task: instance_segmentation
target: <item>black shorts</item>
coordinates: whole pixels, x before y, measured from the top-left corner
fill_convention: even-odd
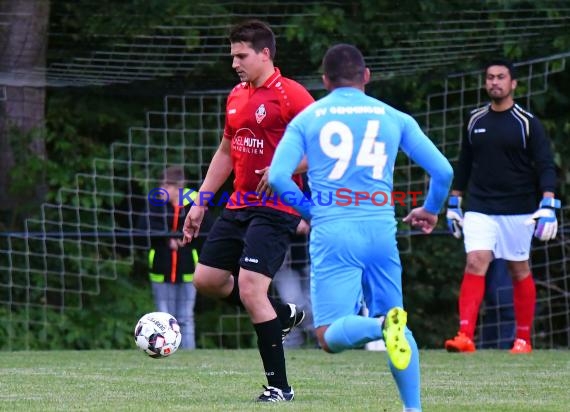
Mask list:
[[[199,263],[215,268],[237,272],[238,267],[260,273],[272,278],[281,266],[301,218],[288,213],[265,207],[249,207],[242,209],[225,209],[216,221],[210,231],[199,256]]]

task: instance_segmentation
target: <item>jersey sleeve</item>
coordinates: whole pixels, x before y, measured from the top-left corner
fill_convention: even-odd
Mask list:
[[[287,193],[287,198],[296,200],[291,205],[300,213],[303,218],[310,219],[310,203],[301,201],[305,196],[296,183],[291,178],[296,168],[301,161],[305,153],[304,130],[303,116],[298,116],[288,125],[283,137],[277,147],[270,166],[269,173],[269,184],[275,191],[280,198],[285,198]]]
[[[226,100],[225,115],[225,121],[223,134],[223,138],[230,139],[235,135],[235,130],[233,129],[228,121],[228,115],[227,111],[228,111],[229,104],[235,93],[237,89],[241,85],[236,85],[229,94]]]
[[[414,119],[406,115],[404,122],[402,137],[400,146],[405,153],[428,173],[431,179],[426,199],[423,206],[430,213],[437,214],[443,206],[449,192],[453,175],[453,170],[449,162],[444,156],[424,133]]]
[[[473,157],[471,143],[469,137],[469,131],[466,124],[463,131],[464,133],[461,142],[459,158],[455,165],[455,176],[452,188],[464,192],[467,188],[468,182],[470,178]]]
[[[541,123],[536,117],[533,117],[530,126],[530,135],[528,140],[530,155],[534,161],[539,181],[539,187],[542,192],[550,191],[551,192],[555,192],[556,188],[556,172],[551,149],[551,144]]]

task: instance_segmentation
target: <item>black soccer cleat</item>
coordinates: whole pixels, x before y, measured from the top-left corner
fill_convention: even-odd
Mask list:
[[[292,303],[288,303],[291,310],[291,314],[288,320],[287,324],[283,325],[282,332],[282,340],[283,342],[288,334],[289,334],[293,327],[300,325],[303,321],[305,317],[305,311],[302,310],[298,311],[296,305]]]
[[[258,402],[273,402],[292,401],[294,397],[294,392],[292,386],[288,392],[278,388],[271,386],[267,386],[263,385],[264,389],[263,393],[255,400]]]

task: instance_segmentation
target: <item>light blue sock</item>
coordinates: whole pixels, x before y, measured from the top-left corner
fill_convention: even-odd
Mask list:
[[[372,341],[382,338],[381,324],[379,319],[353,315],[349,315],[341,318],[333,322],[325,332],[324,338],[330,350],[335,353],[348,349],[360,347],[366,343]]]
[[[420,368],[419,353],[416,342],[410,330],[406,327],[405,335],[410,345],[412,352],[411,360],[409,366],[404,370],[399,370],[395,368],[389,360],[387,360],[399,391],[401,399],[404,405],[405,410],[421,411],[420,388]]]

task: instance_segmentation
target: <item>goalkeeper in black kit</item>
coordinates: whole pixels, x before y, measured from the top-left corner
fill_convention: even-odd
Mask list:
[[[459,239],[463,233],[467,257],[459,295],[459,333],[444,343],[448,352],[475,352],[474,334],[480,306],[485,293],[485,275],[492,260],[501,258],[506,260],[513,283],[513,297],[516,327],[516,336],[511,350],[513,354],[531,353],[531,336],[536,300],[536,290],[529,263],[529,258],[532,236],[544,241],[554,239],[557,232],[556,209],[560,208],[560,201],[555,198],[556,174],[550,143],[540,122],[535,116],[514,102],[513,92],[517,84],[514,66],[508,60],[495,60],[485,66],[485,87],[491,101],[486,105],[472,111],[465,128],[459,160],[455,169],[455,178],[448,201],[447,218],[450,231]],[[462,196],[466,193],[466,212],[464,216],[462,210]]]

